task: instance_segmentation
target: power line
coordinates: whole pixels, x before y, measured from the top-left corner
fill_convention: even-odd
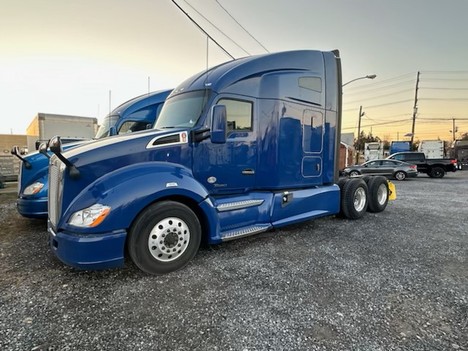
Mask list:
[[[437,90],[468,90],[468,88],[455,88],[439,87],[420,87],[420,89],[424,89]]]
[[[384,125],[395,124],[401,124],[405,122],[409,122],[413,119],[402,119],[404,120],[400,120],[388,122],[378,123],[370,124],[363,126],[361,126],[361,130],[362,128],[371,127]],[[346,130],[355,129],[355,127],[345,127],[347,128],[342,128],[342,130]]]
[[[211,36],[195,21],[192,17],[177,4],[175,0],[171,0],[179,9],[182,12],[194,23],[197,27],[198,28],[206,35],[220,48],[230,57],[234,60],[235,58],[220,44]]]
[[[468,78],[424,78],[425,81],[468,81]]]
[[[218,27],[208,19],[201,13],[196,9],[186,0],[183,1],[194,11],[206,21],[222,34],[222,35],[233,43],[244,52],[248,55],[250,56],[251,54],[242,47],[230,37],[226,34]]]
[[[393,81],[402,79],[404,77],[411,75],[413,75],[413,73],[408,73],[398,76],[383,80],[380,80],[376,82],[373,82],[373,86],[385,84]],[[364,86],[358,87],[360,86],[354,86],[349,89],[351,90],[357,90],[365,88],[368,88]]]
[[[269,53],[269,50],[260,42],[244,27],[232,16],[222,4],[220,4],[218,0],[215,0],[215,1],[235,22],[256,42],[268,53]]]
[[[462,71],[422,71],[420,72],[425,74],[427,73],[430,74],[468,74],[468,71],[460,70]]]
[[[360,103],[363,101],[373,100],[375,99],[384,98],[390,96],[399,94],[410,91],[413,91],[413,89],[406,89],[395,92],[389,93],[388,93],[384,95],[380,95],[367,98],[362,98],[364,99],[357,100],[350,102],[346,102],[346,104],[349,104]]]
[[[430,97],[432,98],[421,98],[418,100],[435,101],[468,101],[468,98],[434,98]]]
[[[412,80],[407,80],[402,82],[396,83],[390,85],[378,87],[367,87],[363,90],[360,91],[346,92],[345,96],[352,95],[361,94],[369,92],[374,92],[377,90],[387,90],[392,88],[397,87],[404,85],[408,83],[414,83],[414,79],[410,79]]]

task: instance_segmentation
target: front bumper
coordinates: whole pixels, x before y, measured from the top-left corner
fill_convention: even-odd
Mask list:
[[[106,269],[120,267],[124,266],[124,260],[125,242],[127,234],[125,230],[116,231],[109,233],[87,235],[68,232],[55,232],[49,223],[48,227],[49,237],[49,244],[52,252],[57,256],[59,260],[68,265],[79,269],[94,270]]]
[[[46,196],[42,198],[33,199],[23,198],[17,198],[17,209],[20,214],[24,217],[31,218],[47,218],[48,210],[48,200]]]

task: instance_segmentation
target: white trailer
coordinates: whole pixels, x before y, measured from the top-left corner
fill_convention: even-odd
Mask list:
[[[79,140],[90,139],[95,136],[98,126],[97,118],[65,115],[42,113],[38,113],[34,118],[27,129],[28,149],[31,151],[36,149],[36,141],[46,141],[57,135],[66,140]]]
[[[381,142],[368,142],[370,143],[365,143],[364,152],[364,157],[366,162],[371,160],[378,159],[382,159],[383,157],[383,146]]]
[[[423,152],[424,153],[426,158],[429,159],[437,159],[444,158],[444,141],[440,140],[422,140],[419,145],[418,150],[419,152]]]

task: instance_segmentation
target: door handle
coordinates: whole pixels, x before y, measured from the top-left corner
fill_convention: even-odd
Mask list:
[[[242,172],[243,175],[253,175],[255,174],[255,170],[251,169],[244,169]]]

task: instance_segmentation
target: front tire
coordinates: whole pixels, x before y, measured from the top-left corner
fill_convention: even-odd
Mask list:
[[[345,183],[343,187],[343,191],[341,197],[341,210],[344,216],[349,219],[358,219],[362,217],[365,213],[367,209],[368,205],[368,189],[367,185],[364,180],[360,179],[351,179]]]
[[[129,254],[133,262],[143,271],[148,273],[157,275],[169,273],[177,270],[187,265],[197,252],[199,248],[201,239],[201,225],[195,213],[187,206],[181,203],[172,201],[165,201],[151,205],[139,215],[130,229],[128,237],[128,246]]]

